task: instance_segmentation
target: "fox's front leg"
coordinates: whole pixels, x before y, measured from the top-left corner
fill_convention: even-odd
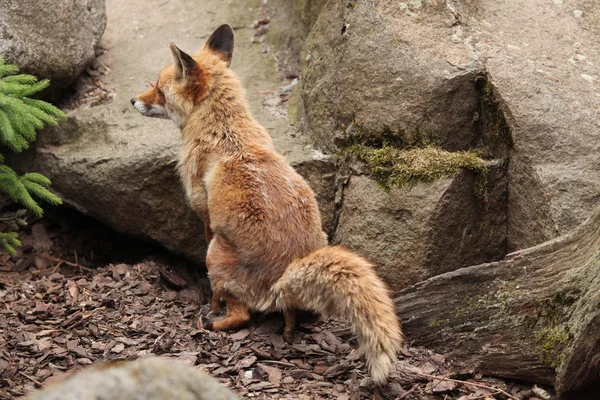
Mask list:
[[[213,239],[213,233],[210,226],[210,215],[208,207],[208,198],[206,190],[203,184],[200,183],[196,180],[190,178],[189,182],[185,182],[186,190],[189,203],[192,208],[201,219],[203,222],[205,229],[205,239],[208,246]]]
[[[188,179],[184,179],[188,200],[192,208],[203,222],[205,231],[205,239],[208,246],[209,246],[213,238],[213,233],[210,224],[210,215],[208,207],[208,201],[206,189],[197,179],[192,179],[192,177],[188,177]],[[211,309],[214,313],[219,310],[222,296],[221,292],[213,287],[213,293],[211,303]]]
[[[250,319],[250,315],[246,306],[234,297],[226,293],[224,296],[226,302],[227,312],[226,317],[208,323],[205,325],[206,329],[217,331],[238,329],[246,326]]]
[[[236,251],[224,238],[219,235],[215,235],[209,247],[207,258],[207,267],[213,291],[213,297],[212,306],[214,310],[219,307],[219,301],[221,297],[226,301],[227,313],[225,317],[208,324],[206,324],[206,328],[212,330],[222,330],[237,329],[246,325],[250,319],[250,315],[246,306],[224,286],[225,282],[231,281],[235,281],[236,270],[239,263]]]
[[[221,308],[221,302],[225,297],[226,292],[223,287],[222,279],[218,278],[215,273],[211,274],[209,270],[209,276],[211,283],[212,296],[211,303],[211,312],[218,312]]]

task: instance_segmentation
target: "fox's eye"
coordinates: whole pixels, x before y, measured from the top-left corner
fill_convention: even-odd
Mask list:
[[[156,93],[160,100],[164,100],[165,98],[164,94],[161,89],[157,87]]]

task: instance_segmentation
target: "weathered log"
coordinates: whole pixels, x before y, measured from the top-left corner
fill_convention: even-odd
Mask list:
[[[447,354],[448,358],[485,374],[554,385],[560,399],[600,399],[600,208],[588,220],[571,233],[537,246],[510,254],[502,261],[474,266],[437,276],[400,291],[395,297],[398,311],[403,323],[403,328],[409,341]]]

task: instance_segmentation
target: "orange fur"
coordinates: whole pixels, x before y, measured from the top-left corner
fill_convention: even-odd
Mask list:
[[[402,334],[393,303],[385,286],[367,260],[343,248],[328,246],[314,194],[306,182],[275,149],[268,133],[250,114],[239,80],[229,68],[233,46],[233,32],[227,24],[217,29],[198,53],[191,57],[171,45],[175,63],[163,69],[155,87],[131,100],[135,107],[147,116],[171,117],[181,127],[183,141],[179,170],[190,204],[204,221],[211,238],[207,255],[207,264],[214,296],[227,299],[227,317],[212,324],[212,329],[236,329],[249,320],[247,307],[261,311],[280,310],[284,312],[286,323],[285,338],[292,340],[295,308],[307,309],[349,318],[371,370],[374,381],[380,383],[386,381],[391,363],[402,342]]]

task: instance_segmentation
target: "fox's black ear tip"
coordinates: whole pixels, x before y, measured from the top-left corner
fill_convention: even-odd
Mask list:
[[[230,24],[228,24],[227,23],[219,26],[216,30],[217,31],[226,31],[231,32],[232,35],[233,33],[233,29]]]
[[[221,41],[229,42],[233,41],[234,36],[234,32],[232,27],[228,24],[222,24],[216,29],[215,30],[211,36],[214,41]]]

